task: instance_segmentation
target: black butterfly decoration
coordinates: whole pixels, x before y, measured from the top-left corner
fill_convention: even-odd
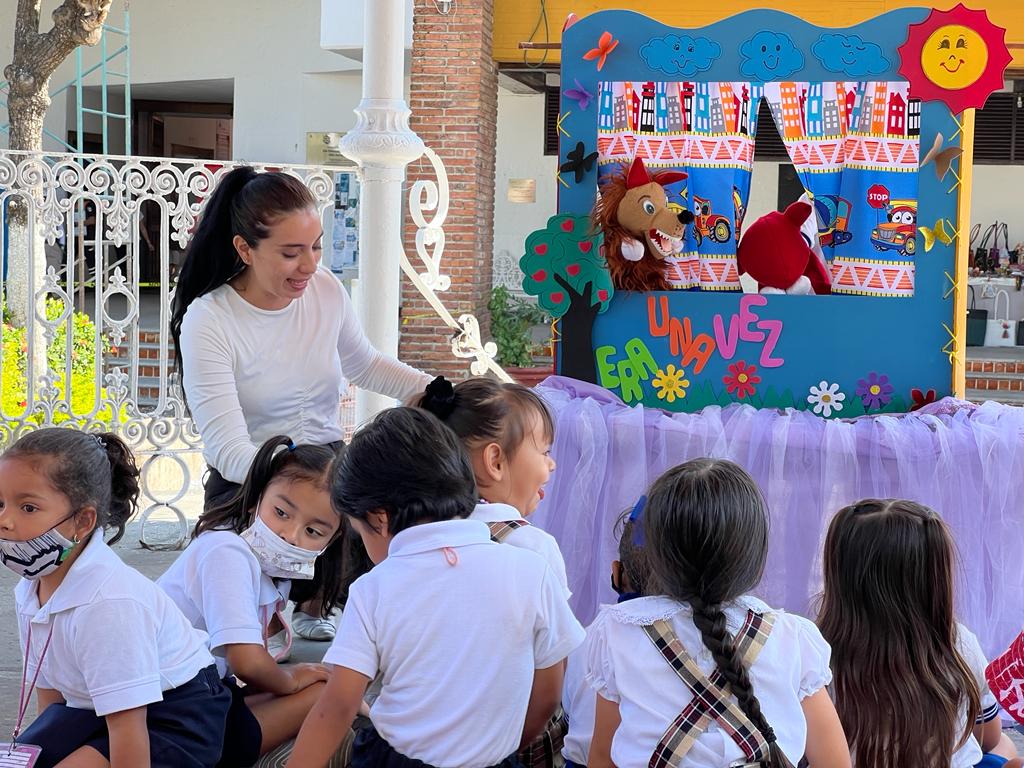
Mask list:
[[[579,183],[583,180],[585,173],[593,169],[598,157],[598,153],[596,151],[584,156],[585,148],[583,142],[578,142],[575,148],[568,153],[566,162],[559,166],[560,172],[574,172],[575,183]]]

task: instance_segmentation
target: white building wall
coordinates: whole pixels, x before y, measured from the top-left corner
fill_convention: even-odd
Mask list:
[[[497,264],[510,257],[516,265],[522,255],[526,238],[532,231],[545,228],[548,218],[556,214],[557,196],[555,174],[558,163],[557,156],[544,156],[544,96],[540,94],[515,94],[499,88],[495,183],[494,257]],[[536,198],[534,203],[513,203],[508,200],[509,179],[535,179]]]
[[[229,79],[234,80],[234,158],[257,161],[304,162],[306,131],[345,131],[355,123],[352,110],[358,103],[361,86],[358,62],[321,48],[321,0],[291,0],[286,4],[264,0],[164,0],[131,4],[131,80],[133,85]],[[61,98],[51,107],[46,126],[62,137],[75,124],[74,101]],[[52,90],[75,78],[74,53],[52,77]],[[0,30],[12,30],[17,3],[0,2]],[[0,35],[0,68],[12,59],[13,42],[9,33]],[[42,0],[43,30],[48,29],[50,15],[60,0]],[[120,25],[123,0],[114,0],[112,23]],[[98,60],[98,51],[85,51],[87,65]],[[96,122],[90,119],[85,130],[95,132]],[[86,85],[99,85],[98,77],[90,77]],[[0,121],[7,117],[0,109]],[[47,148],[58,148],[48,141]]]

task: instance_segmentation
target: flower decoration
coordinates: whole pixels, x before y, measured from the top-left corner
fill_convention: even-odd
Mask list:
[[[597,47],[588,50],[583,56],[584,60],[588,60],[598,59],[597,70],[601,71],[606,61],[607,56],[617,47],[619,41],[614,39],[610,32],[605,31],[600,38]]]
[[[921,389],[916,388],[911,389],[911,397],[913,404],[909,411],[916,411],[936,401],[936,390],[930,389],[924,394]]]
[[[894,388],[890,383],[886,375],[870,372],[866,379],[859,379],[856,394],[861,399],[865,409],[880,408],[891,402]]]
[[[729,394],[734,394],[741,400],[755,393],[757,384],[761,382],[761,378],[756,374],[757,366],[749,365],[744,361],[739,361],[728,366],[729,373],[723,377],[723,381]]]
[[[685,371],[670,364],[663,370],[659,370],[652,381],[657,393],[658,398],[671,403],[686,396],[686,390],[690,385],[690,381],[685,378]]]
[[[830,384],[823,380],[817,386],[810,386],[807,402],[812,405],[813,412],[818,415],[829,417],[835,412],[841,411],[846,395],[839,391],[839,384]]]

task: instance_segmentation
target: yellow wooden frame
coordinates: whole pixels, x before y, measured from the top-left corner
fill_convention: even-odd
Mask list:
[[[959,175],[956,230],[959,234],[956,243],[954,273],[956,288],[953,292],[953,312],[954,348],[952,377],[952,389],[955,397],[964,399],[966,391],[966,338],[968,279],[970,253],[969,232],[971,224],[971,200],[973,180],[973,157],[975,109],[968,109],[963,112],[959,119],[961,124],[960,143],[962,150],[959,160]]]

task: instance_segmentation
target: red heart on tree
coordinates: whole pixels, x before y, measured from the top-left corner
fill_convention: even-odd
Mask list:
[[[589,240],[584,240],[586,241],[582,241],[578,244],[579,250],[583,253],[587,253],[591,251],[593,244],[593,242]]]
[[[608,291],[603,289],[598,291],[597,296],[600,301],[606,301],[608,298]]]
[[[538,282],[543,282],[546,278],[546,270],[541,269],[532,274],[532,279]]]
[[[580,273],[580,265],[575,263],[567,266],[566,271],[569,275],[575,277]]]
[[[565,219],[561,224],[561,228],[566,232],[572,232],[574,228],[574,222],[570,219]]]
[[[538,255],[542,255],[546,254],[547,250],[547,244],[543,243],[539,243],[541,244],[536,245],[534,249]]]
[[[551,294],[550,293],[550,297],[553,302],[557,304],[561,303],[564,299],[564,294],[561,292],[556,292]]]

